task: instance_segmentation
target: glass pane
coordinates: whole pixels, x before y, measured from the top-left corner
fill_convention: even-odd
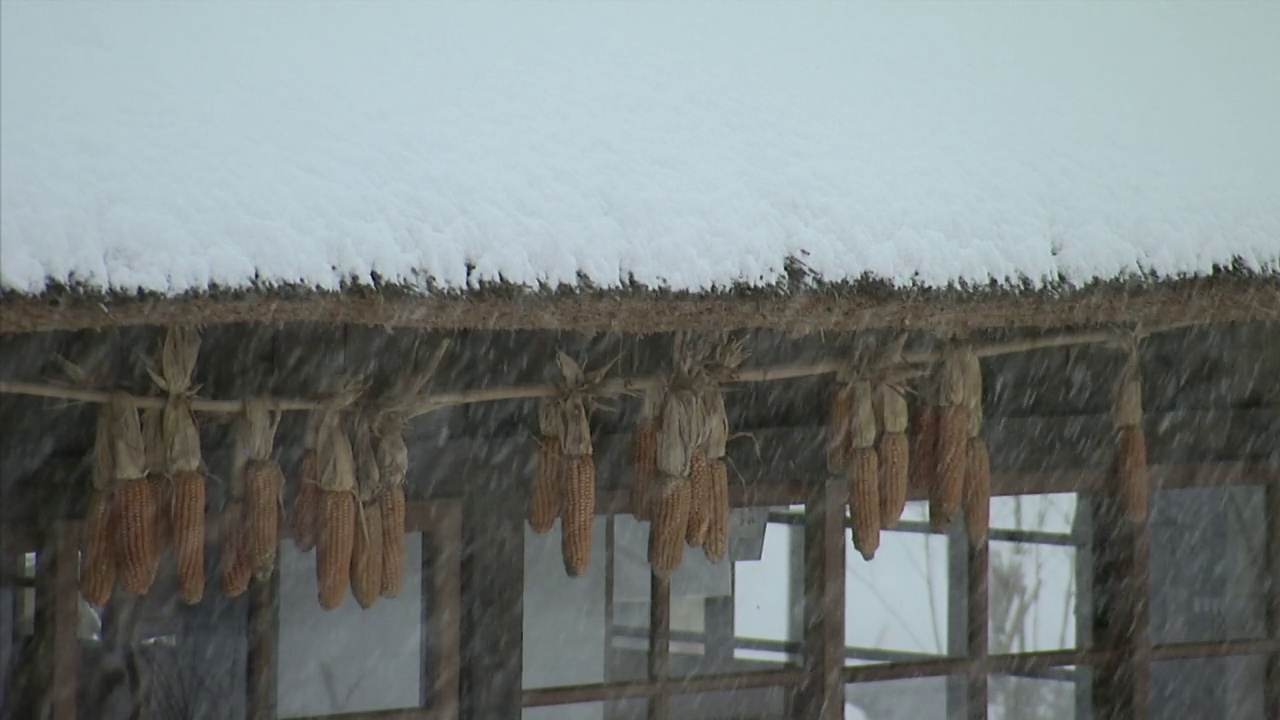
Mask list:
[[[1071,669],[1063,668],[1049,672],[1061,678],[1034,678],[994,675],[989,678],[988,692],[989,704],[989,720],[1071,720],[1075,719],[1076,686]]]
[[[1156,492],[1150,519],[1151,545],[1151,636],[1154,643],[1186,642],[1261,637],[1265,632],[1264,608],[1265,587],[1263,487],[1193,488]]]
[[[313,716],[419,706],[423,656],[421,572],[422,564],[422,534],[413,532],[406,537],[404,587],[396,598],[382,598],[368,610],[361,609],[349,592],[343,604],[334,610],[324,611],[316,601],[315,552],[302,553],[290,542],[281,543],[279,554],[280,592],[278,681],[277,701],[279,717]]]
[[[673,695],[670,707],[672,720],[739,720],[745,718],[786,718],[787,699],[793,690],[782,687],[772,687],[728,691]]]
[[[605,680],[605,638],[606,518],[598,515],[593,526],[591,560],[586,572],[576,578],[569,578],[564,570],[559,523],[549,532],[538,535],[525,526],[525,579],[523,601],[523,687],[528,688],[597,683]]]
[[[845,637],[849,664],[894,659],[915,654],[944,654],[946,649],[948,596],[947,557],[948,540],[946,536],[899,532],[884,532],[875,559],[867,563],[850,546],[846,554],[846,622]]]
[[[844,715],[845,720],[946,720],[947,677],[929,677],[900,680],[860,683],[848,685],[845,692],[846,705]]]
[[[799,662],[798,655],[787,650],[785,643],[798,643],[802,636],[803,580],[803,526],[769,522],[765,530],[763,549],[759,560],[739,561],[734,565],[733,634],[735,640],[734,659],[744,666],[795,664]]]
[[[924,500],[915,500],[907,502],[901,518],[902,521],[913,522],[927,523],[929,519],[928,506],[928,502]]]
[[[1071,547],[996,541],[991,541],[989,567],[990,653],[997,654],[1074,648],[1076,644],[1076,549]]]
[[[651,573],[647,558],[647,542],[649,523],[636,521],[632,516],[614,516],[614,553],[610,561],[613,565],[613,586],[612,599],[613,625],[610,655],[605,675],[612,680],[631,680],[647,678],[648,636],[650,620]]]
[[[991,498],[990,527],[999,529],[1028,530],[1051,533],[1071,534],[1077,503],[1077,495],[1073,492],[1052,494],[997,496]]]
[[[1226,717],[1235,720],[1260,720],[1264,719],[1263,696],[1265,669],[1265,658],[1261,656],[1224,657],[1153,662],[1152,667],[1152,708],[1151,717],[1155,720],[1219,720]]]

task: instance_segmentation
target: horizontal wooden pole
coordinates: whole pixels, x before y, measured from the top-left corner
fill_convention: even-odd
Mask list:
[[[612,700],[648,697],[658,691],[660,684],[642,680],[554,687],[524,690],[522,703],[524,707],[535,707]],[[803,680],[804,674],[798,667],[758,672],[692,676],[687,678],[669,680],[664,687],[672,693],[688,693],[733,691],[760,688],[797,685]]]

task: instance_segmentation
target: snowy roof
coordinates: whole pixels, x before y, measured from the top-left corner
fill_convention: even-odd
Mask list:
[[[774,283],[797,263],[828,283],[874,278],[896,285],[1063,281],[1076,284],[1128,275],[1199,276],[1225,264],[1273,274],[1280,263],[1280,121],[1280,3],[1087,3],[603,4],[168,2],[87,3],[4,0],[0,10],[0,292],[39,293],[52,285],[163,294],[284,285],[326,289],[373,282],[462,291],[487,281],[552,287],[585,279],[599,289],[628,285],[695,291]]]

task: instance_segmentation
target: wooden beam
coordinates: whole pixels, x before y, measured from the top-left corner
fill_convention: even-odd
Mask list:
[[[1280,482],[1273,482],[1266,487],[1265,523],[1266,533],[1266,560],[1268,564],[1269,575],[1266,610],[1266,621],[1267,635],[1274,645],[1273,650],[1267,657],[1264,681],[1264,717],[1268,720],[1280,720]]]
[[[648,671],[648,680],[656,690],[649,696],[648,709],[648,720],[668,720],[670,716],[670,693],[667,686],[670,675],[671,607],[670,580],[651,575]]]
[[[532,689],[524,692],[524,707],[536,707],[653,697],[660,692],[658,685],[647,679]],[[693,676],[669,680],[665,689],[672,694],[715,692],[730,692],[760,688],[798,686],[803,680],[803,671],[796,668],[786,668],[757,671]]]
[[[844,698],[845,566],[846,538],[844,522],[847,487],[843,479],[824,477],[812,484],[805,506],[804,546],[805,566],[805,585],[803,657],[805,680],[794,707],[799,716],[812,720],[841,720],[844,712]]]
[[[518,475],[509,468],[494,467],[478,474],[474,472],[462,501],[462,537],[461,574],[463,606],[461,617],[461,720],[486,720],[490,718],[517,718],[521,713],[523,616],[525,491],[512,487],[512,480]]]
[[[273,572],[268,578],[254,579],[250,588],[248,628],[247,671],[247,715],[250,720],[274,720],[276,713],[276,694],[279,591],[279,572]]]
[[[67,522],[55,522],[46,531],[38,557],[36,571],[35,641],[39,683],[37,717],[49,720],[76,720],[79,653],[78,633],[79,625],[78,544],[76,528]]]
[[[542,688],[524,691],[524,707],[538,707],[648,697],[657,692],[657,685],[646,679],[638,680]],[[806,681],[807,675],[802,669],[786,668],[696,676],[669,680],[667,687],[671,693],[729,692],[754,688],[800,686]],[[845,684],[889,681],[928,677],[940,677],[968,673],[974,664],[967,657],[935,657],[927,659],[844,667],[841,678]],[[1093,650],[1052,650],[987,656],[987,670],[992,673],[1015,676],[1027,676],[1054,668],[1070,666],[1099,666],[1107,661],[1109,653]],[[1280,649],[1280,641],[1262,640],[1236,640],[1170,644],[1154,646],[1150,656],[1155,660],[1174,660],[1204,657],[1230,657],[1266,654]]]

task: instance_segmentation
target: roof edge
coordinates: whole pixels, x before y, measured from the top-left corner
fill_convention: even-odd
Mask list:
[[[762,288],[740,287],[705,294],[657,291],[637,286],[616,290],[599,290],[588,286],[538,290],[503,284],[486,284],[468,292],[425,294],[398,286],[352,286],[338,292],[292,287],[231,291],[219,290],[176,297],[108,295],[57,287],[38,296],[0,294],[0,334],[96,329],[136,325],[320,322],[443,330],[546,330],[643,333],[761,328],[800,333],[892,327],[944,331],[1008,327],[1044,328],[1112,324],[1222,323],[1280,319],[1280,272],[1255,273],[1235,268],[1200,277],[1165,280],[1147,278],[1095,282],[1083,287],[898,288],[874,279],[838,284],[817,282],[800,271],[777,285]]]

